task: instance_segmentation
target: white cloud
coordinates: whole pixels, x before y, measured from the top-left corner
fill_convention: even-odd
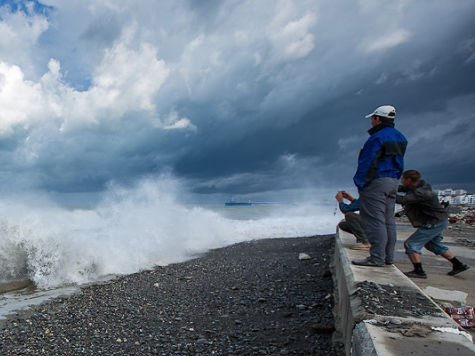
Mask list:
[[[388,0],[357,0],[358,9],[355,18],[359,24],[355,29],[362,32],[360,35],[363,40],[360,42],[359,47],[363,52],[372,53],[383,52],[406,42],[411,38],[412,34],[408,28],[414,28],[418,25],[410,22],[410,18],[414,13],[410,6],[413,5],[409,0],[400,0],[396,1]],[[355,33],[354,38],[359,38]]]
[[[164,124],[163,125],[159,119],[157,123],[156,123],[155,127],[161,127],[166,130],[185,129],[189,129],[195,131],[197,130],[196,126],[192,124],[191,120],[189,118],[185,117],[180,117],[177,111],[176,110],[172,110],[166,119]]]
[[[127,42],[118,42],[113,48],[106,50],[102,62],[97,69],[90,88],[84,92],[69,90],[67,96],[71,109],[66,117],[67,125],[70,120],[75,122],[114,119],[121,118],[126,112],[135,111],[154,111],[154,97],[169,75],[169,70],[164,61],[157,59],[157,51],[155,47],[146,43],[140,45],[138,49],[132,49]]]
[[[11,48],[12,44],[18,41],[18,37],[14,30],[13,30],[11,26],[4,22],[0,22],[0,48],[2,49],[2,53],[7,48]]]
[[[0,8],[0,59],[4,62],[17,65],[29,71],[33,72],[36,65],[34,56],[32,56],[32,51],[36,48],[39,38],[49,27],[47,19],[40,15],[32,14],[27,15],[22,12],[11,13],[6,6]]]
[[[163,60],[157,59],[157,51],[155,47],[144,42],[135,49],[125,40],[106,50],[102,61],[97,68],[90,87],[85,91],[78,91],[62,81],[60,62],[52,59],[48,65],[49,71],[42,76],[40,82],[35,82],[25,79],[21,67],[0,62],[0,128],[1,133],[11,133],[14,126],[21,124],[27,126],[32,123],[43,120],[52,119],[62,121],[61,131],[77,127],[93,124],[103,121],[121,119],[127,112],[151,112],[155,111],[154,97],[167,78],[170,71]]]
[[[34,122],[45,116],[48,110],[44,105],[44,99],[41,84],[26,80],[22,71],[17,65],[10,65],[4,62],[0,62],[0,134],[7,135],[12,133],[15,127],[20,125],[27,128],[31,122]]]
[[[370,53],[375,52],[387,50],[397,46],[407,41],[410,37],[410,32],[401,28],[390,33],[387,33],[374,39],[367,40],[361,45],[365,51]]]
[[[196,130],[196,128],[191,122],[188,118],[182,118],[178,120],[171,124],[164,126],[164,129],[169,130],[178,129],[182,129],[189,128],[195,130]]]
[[[288,20],[281,14],[284,12],[279,12],[276,18],[271,25],[268,31],[269,35],[273,42],[275,49],[283,59],[298,59],[307,56],[314,48],[314,36],[311,30],[317,21],[317,17],[315,13],[309,12],[296,20]]]
[[[7,49],[13,49],[12,47],[6,48],[3,46],[12,46],[25,48],[26,46],[30,46],[37,43],[39,36],[48,29],[49,25],[46,19],[42,16],[33,14],[27,15],[22,12],[18,12],[12,13],[5,8],[0,8],[0,15],[2,19],[0,23],[1,32],[0,33],[0,43],[2,50]]]

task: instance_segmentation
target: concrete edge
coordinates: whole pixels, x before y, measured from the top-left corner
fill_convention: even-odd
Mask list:
[[[337,227],[335,240],[334,257],[333,262],[331,266],[335,293],[335,299],[334,314],[337,332],[334,335],[334,342],[342,342],[345,346],[345,351],[346,355],[350,355],[353,331],[356,321],[360,321],[364,319],[364,314],[362,310],[359,306],[358,300],[351,297],[355,290],[355,282],[350,265],[350,261],[346,253],[344,253],[344,248],[339,237],[339,231]]]
[[[394,272],[398,278],[404,278],[406,283],[422,295],[441,312],[441,317],[431,317],[423,319],[370,315],[362,308],[360,300],[354,294],[356,282],[351,263],[343,245],[339,230],[337,227],[335,237],[334,259],[331,265],[335,292],[335,303],[334,312],[337,331],[334,335],[334,342],[342,342],[345,346],[345,355],[382,355],[387,356],[404,354],[408,348],[418,348],[427,339],[414,337],[409,337],[389,332],[380,325],[389,320],[396,320],[416,326],[421,325],[432,334],[426,338],[431,342],[444,343],[448,347],[452,344],[463,350],[458,355],[475,355],[475,345],[463,335],[455,333],[464,330],[447,315],[426,293],[394,266]],[[442,326],[451,329],[447,332],[432,332],[433,328]],[[367,324],[369,318],[373,319],[380,326]],[[412,354],[417,354],[417,350],[412,350]],[[398,340],[397,344],[393,340]]]

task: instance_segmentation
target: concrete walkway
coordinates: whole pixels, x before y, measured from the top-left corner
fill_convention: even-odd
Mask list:
[[[443,243],[449,248],[451,252],[463,262],[470,265],[470,269],[455,276],[450,276],[446,274],[452,269],[452,265],[442,257],[437,256],[426,250],[423,251],[422,258],[423,267],[428,277],[427,279],[419,279],[415,278],[411,280],[432,298],[442,305],[447,304],[447,306],[470,306],[475,307],[475,249],[464,246],[457,242],[458,238],[449,229],[444,231],[444,238]],[[410,262],[405,253],[403,243],[416,229],[407,226],[400,226],[398,232],[398,239],[396,247],[395,260],[395,264],[399,270],[406,272],[412,270],[413,266]],[[475,328],[465,330],[475,339]]]
[[[398,231],[398,243],[396,248],[395,265],[386,267],[368,267],[351,265],[351,260],[365,258],[369,252],[349,249],[356,241],[352,235],[337,230],[334,266],[334,276],[338,294],[336,306],[336,313],[347,355],[453,355],[462,356],[475,354],[475,346],[470,339],[470,335],[457,325],[423,290],[430,287],[452,291],[457,290],[466,293],[466,302],[473,301],[475,284],[473,277],[473,269],[454,277],[445,275],[451,269],[451,265],[442,258],[431,258],[427,255],[422,256],[429,279],[412,281],[400,271],[409,271],[413,267],[406,260],[402,243],[414,230],[407,228]],[[356,292],[363,281],[373,282],[380,286],[391,286],[391,288],[408,291],[428,305],[432,306],[438,311],[425,315],[414,315],[410,312],[393,316],[370,313]],[[473,250],[454,245],[449,247],[467,263],[474,265]]]
[[[444,232],[444,238],[443,242],[450,250],[455,255],[463,262],[469,264],[472,268],[455,276],[450,276],[446,274],[452,269],[452,265],[448,261],[441,257],[437,256],[426,250],[423,251],[422,258],[423,267],[428,276],[428,279],[413,279],[413,282],[417,284],[420,288],[424,290],[428,287],[430,287],[452,291],[461,291],[467,294],[465,305],[475,306],[475,250],[461,245],[457,242],[457,238],[451,235],[450,229]],[[398,239],[396,247],[395,260],[395,264],[400,270],[404,272],[412,270],[413,268],[405,253],[403,243],[416,229],[403,226],[398,232]],[[452,300],[455,307],[457,300]],[[455,299],[458,293],[453,293]]]

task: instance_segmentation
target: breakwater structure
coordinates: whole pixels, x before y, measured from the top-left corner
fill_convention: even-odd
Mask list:
[[[335,313],[337,334],[335,338],[344,344],[346,355],[364,356],[419,355],[475,355],[475,347],[471,335],[466,332],[439,307],[429,296],[408,278],[394,265],[383,267],[365,267],[352,265],[350,260],[365,258],[368,252],[349,249],[354,243],[354,237],[337,229],[332,270],[335,287]]]

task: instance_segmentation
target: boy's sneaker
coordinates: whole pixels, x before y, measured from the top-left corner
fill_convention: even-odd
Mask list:
[[[464,271],[468,270],[470,267],[469,265],[465,264],[461,264],[457,266],[452,267],[454,268],[447,274],[453,276]]]
[[[408,272],[404,272],[405,275],[411,278],[420,278],[425,279],[427,278],[427,274],[423,271],[421,272],[413,270],[413,271]]]

